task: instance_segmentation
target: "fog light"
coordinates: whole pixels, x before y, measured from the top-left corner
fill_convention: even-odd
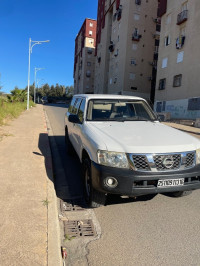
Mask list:
[[[105,180],[105,184],[109,187],[115,188],[118,184],[117,180],[113,177],[107,177]]]

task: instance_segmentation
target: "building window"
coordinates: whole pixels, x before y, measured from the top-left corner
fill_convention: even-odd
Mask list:
[[[182,78],[182,74],[174,76],[173,85],[173,87],[180,87],[181,85]]]
[[[168,26],[171,22],[171,14],[168,14],[166,17],[166,23]]]
[[[166,87],[166,78],[162,79],[160,79],[159,84],[159,88],[158,89],[160,90],[164,90]]]
[[[92,54],[92,48],[88,48],[88,54]]]
[[[131,65],[135,65],[136,67],[136,60],[132,58],[130,62]]]
[[[200,98],[192,98],[188,100],[188,110],[192,111],[195,110],[200,110]]]
[[[162,61],[162,68],[166,68],[167,67],[168,59],[169,58],[164,58]]]
[[[141,5],[141,0],[135,0],[135,4],[137,5]]]
[[[140,19],[140,15],[138,14],[134,14],[134,20],[138,20],[137,21]]]
[[[170,36],[169,35],[165,37],[165,46],[168,46],[170,43]]]
[[[133,44],[132,47],[133,50],[137,50],[138,46],[137,44]]]
[[[91,66],[91,62],[87,62],[87,66]]]
[[[90,27],[93,27],[93,23],[90,23]]]
[[[129,73],[129,79],[134,80],[135,78],[135,74],[133,73]]]
[[[180,52],[179,52],[177,56],[177,63],[179,63],[183,61],[184,53],[184,51]]]
[[[86,77],[91,77],[91,71],[88,70],[86,73]]]
[[[89,32],[89,36],[92,36],[92,33],[94,32],[90,31]]]
[[[131,87],[131,90],[137,90],[137,87]]]
[[[188,10],[187,9],[188,1],[186,1],[186,2],[182,4],[181,12],[182,11]]]

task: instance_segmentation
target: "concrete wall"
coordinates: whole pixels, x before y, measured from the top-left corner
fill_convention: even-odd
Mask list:
[[[198,0],[188,1],[188,20],[181,25],[177,25],[177,16],[181,11],[181,6],[186,0],[168,0],[167,6],[167,10],[166,14],[162,17],[161,26],[161,30],[158,67],[156,89],[156,101],[162,101],[164,100],[169,101],[173,100],[186,99],[200,96],[199,83],[200,85],[200,51],[199,47],[200,39],[200,1]],[[181,30],[185,32],[185,43],[181,49],[176,49],[176,41],[177,37],[181,34]],[[182,83],[180,87],[173,87],[173,82],[174,76],[182,73]],[[159,80],[166,77],[166,86],[165,90],[158,90],[159,84]],[[169,46],[165,46],[165,37],[169,34],[171,41]],[[162,61],[164,58],[168,58],[167,68],[162,68]],[[183,55],[183,59],[182,62],[177,62],[177,57],[181,51]],[[171,23],[167,24],[167,18],[171,13]]]
[[[200,117],[200,110],[188,110],[188,104],[189,100],[187,99],[179,99],[181,100],[167,101],[161,102],[157,101],[155,102],[154,109],[155,112],[168,112],[171,114],[171,118],[174,119],[191,119],[195,120],[195,119]]]

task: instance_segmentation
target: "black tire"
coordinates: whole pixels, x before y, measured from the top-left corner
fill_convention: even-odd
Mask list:
[[[65,138],[66,150],[69,155],[73,155],[74,153],[74,149],[69,138],[68,131],[67,127],[66,129],[65,127]]]
[[[106,195],[94,189],[92,185],[91,172],[91,162],[89,158],[85,158],[83,161],[82,168],[83,175],[84,189],[84,197],[88,207],[95,208],[102,206],[104,206],[106,201]]]

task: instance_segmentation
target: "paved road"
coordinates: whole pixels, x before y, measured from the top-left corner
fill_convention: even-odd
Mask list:
[[[88,260],[88,265],[106,265],[104,266],[118,265],[200,265],[200,190],[197,190],[185,197],[179,198],[174,198],[163,195],[158,195],[152,199],[140,198],[136,200],[130,199],[124,199],[115,196],[108,199],[107,206],[96,209],[94,211],[101,226],[102,233],[101,238],[97,241],[90,242],[87,248],[89,253]],[[63,191],[67,187],[72,197],[81,195],[81,186],[77,185],[80,179],[80,165],[76,157],[71,159],[65,155],[64,132],[63,124],[64,114],[66,111],[66,106],[47,106],[46,108],[56,140],[57,145],[62,161],[65,177],[62,176],[61,181],[57,175],[56,184],[58,191]]]

